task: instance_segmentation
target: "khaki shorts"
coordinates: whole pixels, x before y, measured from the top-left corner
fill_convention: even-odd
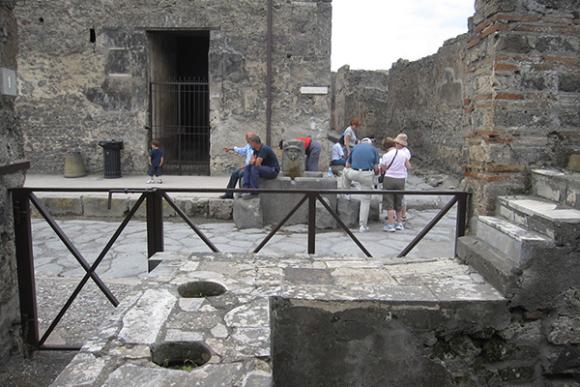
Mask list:
[[[402,209],[402,204],[404,195],[400,194],[383,194],[383,205],[385,209],[390,210],[394,210],[398,211]],[[405,183],[406,179],[402,178],[394,178],[385,176],[383,183],[383,190],[398,190],[403,191],[405,188]]]

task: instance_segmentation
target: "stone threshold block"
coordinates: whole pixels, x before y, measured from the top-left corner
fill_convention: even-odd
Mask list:
[[[580,173],[568,172],[562,172],[557,170],[543,169],[532,170],[532,188],[533,194],[552,201],[562,204],[567,205],[580,210]]]
[[[164,252],[153,257],[161,262],[120,305],[115,314],[106,318],[97,336],[89,340],[70,364],[58,377],[52,386],[72,385],[110,386],[127,385],[270,386],[273,363],[275,375],[291,375],[299,370],[302,362],[314,361],[304,369],[320,365],[326,374],[341,373],[349,382],[354,372],[363,372],[363,379],[373,382],[375,377],[390,378],[393,370],[378,365],[378,361],[390,366],[395,358],[418,365],[425,365],[444,381],[453,372],[430,359],[438,339],[431,332],[470,334],[501,328],[509,317],[505,299],[479,276],[474,276],[470,268],[452,259],[414,260],[369,260],[362,258],[331,258],[296,255],[280,257],[246,254],[175,254]],[[368,363],[378,366],[368,375],[365,363],[371,354],[377,355],[376,361]],[[330,323],[335,329],[313,333],[320,327],[325,329]],[[318,347],[320,343],[335,342],[335,347]],[[301,382],[293,385],[314,385],[300,379],[287,379]],[[334,334],[340,335],[344,340],[335,340]],[[293,332],[305,337],[291,337]]]
[[[556,241],[556,243],[574,243],[580,233],[580,211],[563,205],[540,198],[528,196],[510,196],[506,197],[499,197],[497,209],[498,215],[516,224],[546,236]]]
[[[489,244],[471,236],[467,236],[459,239],[457,243],[457,253],[459,258],[465,263],[477,270],[484,278],[507,298],[511,298],[519,289],[518,280],[521,270],[513,264],[513,262],[498,250]]]
[[[265,225],[277,225],[302,198],[305,194],[295,193],[289,193],[287,194],[260,194],[261,198],[261,202]],[[312,178],[310,177],[301,177],[293,179],[286,177],[279,177],[276,179],[263,181],[261,188],[266,189],[273,189],[289,191],[292,190],[305,190],[309,189],[326,190],[330,190],[337,189],[337,182],[335,178],[321,177]],[[285,225],[304,224],[308,223],[308,205],[306,201],[288,221]],[[336,211],[337,201],[336,195],[324,195],[332,209]]]
[[[244,198],[236,198],[233,202],[233,219],[236,225],[239,229],[258,228],[262,228],[264,224],[263,212],[262,211],[261,199],[258,195],[254,197]]]
[[[472,224],[475,236],[494,247],[499,251],[517,267],[523,267],[532,260],[535,254],[555,246],[553,240],[536,232],[530,231],[522,228],[501,218],[486,216],[479,216],[472,220]]]

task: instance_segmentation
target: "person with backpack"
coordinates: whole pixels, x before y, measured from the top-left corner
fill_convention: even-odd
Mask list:
[[[384,143],[392,142],[395,145],[382,156],[380,164],[381,173],[384,173],[383,186],[383,190],[389,190],[404,191],[408,170],[412,168],[410,161],[411,154],[407,147],[408,143],[407,134],[401,133],[395,139],[387,138]],[[402,216],[403,204],[403,194],[384,194],[384,201],[387,211],[387,221],[384,227],[384,231],[389,232],[399,231],[404,229]]]

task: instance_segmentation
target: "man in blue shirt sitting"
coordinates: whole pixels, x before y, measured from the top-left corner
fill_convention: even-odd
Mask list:
[[[268,146],[261,143],[260,137],[256,135],[253,135],[249,137],[248,141],[254,151],[254,155],[250,164],[245,167],[243,179],[243,188],[259,188],[260,182],[260,178],[267,179],[274,179],[278,176],[280,169],[277,157],[273,150]]]
[[[227,152],[232,152],[244,157],[244,163],[242,167],[237,169],[231,174],[229,182],[227,186],[228,189],[235,189],[238,182],[242,180],[244,173],[245,167],[249,165],[252,161],[254,152],[251,146],[248,141],[250,137],[256,134],[255,132],[246,132],[245,137],[246,145],[242,147],[227,147],[223,149]],[[226,192],[225,194],[220,196],[220,198],[225,199],[233,199],[233,192]]]
[[[354,147],[347,160],[345,169],[342,176],[342,187],[347,190],[351,188],[351,183],[354,181],[359,182],[361,190],[368,191],[372,190],[373,186],[373,178],[377,169],[380,159],[377,151],[370,139],[366,138],[359,144]],[[361,195],[361,202],[359,216],[360,232],[368,232],[368,218],[370,207],[371,195]],[[346,197],[350,200],[350,194]]]

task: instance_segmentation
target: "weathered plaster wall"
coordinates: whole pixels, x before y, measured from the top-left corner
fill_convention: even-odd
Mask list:
[[[10,353],[14,346],[15,330],[16,325],[19,320],[16,263],[14,253],[12,211],[11,201],[8,189],[21,186],[23,182],[23,175],[19,173],[0,176],[0,360]],[[0,93],[0,166],[9,164],[17,159],[22,158],[21,137],[16,128],[14,109],[14,97],[2,95]],[[16,70],[17,33],[16,22],[13,15],[14,1],[1,1],[0,6],[0,67]]]
[[[146,31],[153,29],[211,29],[209,59],[211,150],[211,173],[218,174],[226,172],[239,162],[223,153],[223,147],[243,142],[243,132],[252,129],[265,137],[266,77],[266,30],[267,2],[258,0],[238,1],[181,0],[171,1],[143,0],[138,2],[127,0],[112,2],[102,0],[89,2],[73,0],[48,2],[40,0],[19,2],[16,13],[21,33],[19,59],[21,96],[18,101],[17,108],[25,138],[25,152],[31,158],[33,171],[58,173],[62,170],[63,152],[73,149],[81,150],[91,173],[102,168],[102,151],[96,145],[100,139],[112,138],[124,140],[123,167],[125,172],[143,173],[147,134],[148,114],[149,50]],[[330,102],[329,95],[305,96],[298,93],[301,86],[330,86],[331,0],[291,1],[274,0],[273,88],[273,144],[281,138],[304,133],[319,137],[328,130]],[[89,41],[89,28],[96,30],[96,44]]]
[[[341,132],[349,125],[352,117],[358,117],[361,121],[361,127],[357,132],[357,137],[378,136],[384,132],[384,127],[387,121],[387,113],[386,108],[388,93],[388,71],[374,71],[350,70],[349,66],[345,65],[339,69],[335,76],[334,87],[334,107],[333,111],[335,123],[334,130]]]

